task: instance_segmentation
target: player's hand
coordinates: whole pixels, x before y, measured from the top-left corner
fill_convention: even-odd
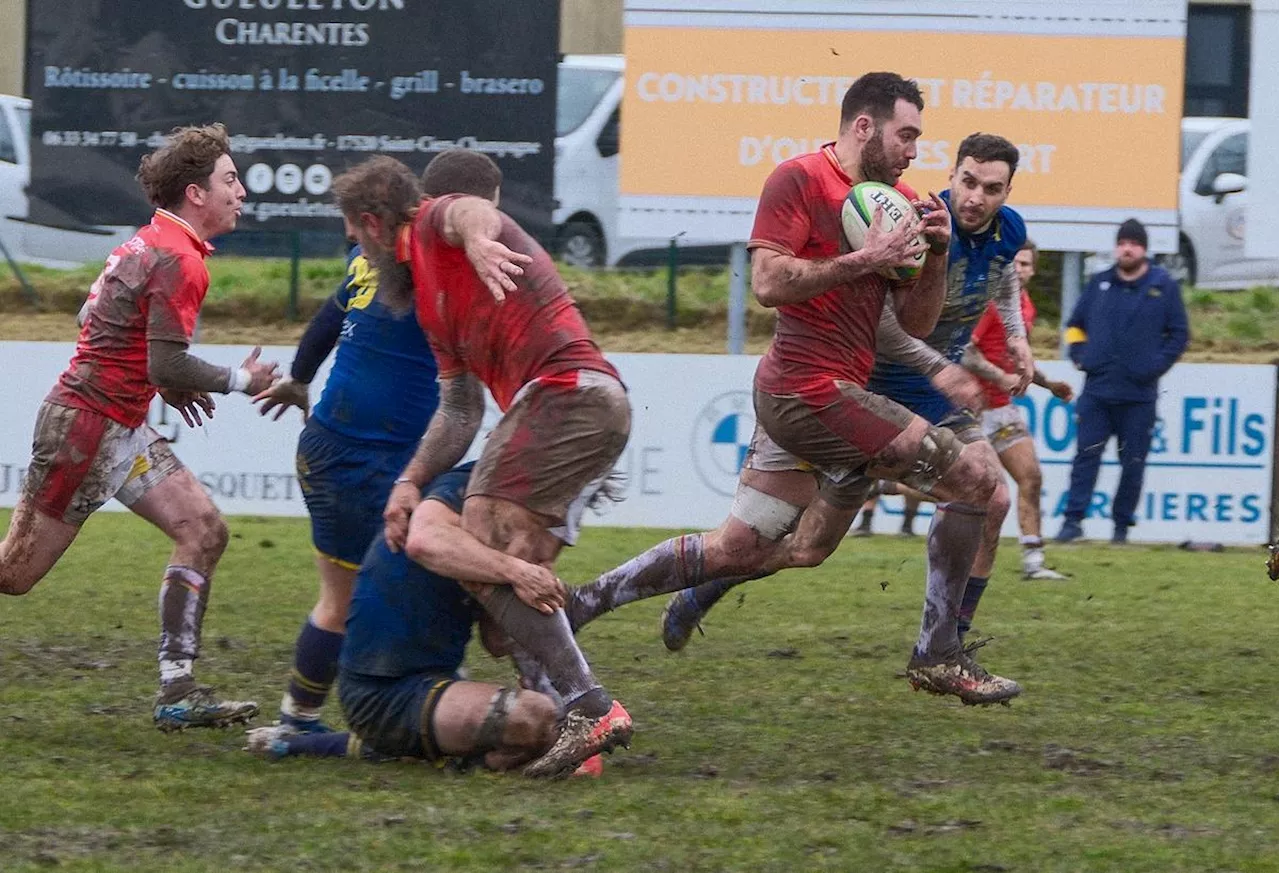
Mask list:
[[[936,255],[946,255],[949,250],[952,228],[950,213],[945,204],[937,194],[929,192],[929,200],[913,200],[913,205],[922,216],[921,232],[927,241],[930,252]]]
[[[984,408],[985,404],[981,387],[977,379],[964,368],[956,364],[949,364],[931,377],[932,384],[940,392],[957,408],[976,412]]]
[[[553,572],[543,566],[512,558],[511,566],[506,575],[507,580],[515,593],[525,604],[549,616],[557,609],[563,608],[568,594],[566,586]]]
[[[1045,387],[1058,399],[1064,402],[1070,402],[1074,396],[1073,388],[1066,381],[1046,381]]]
[[[532,263],[533,257],[512,250],[500,242],[482,237],[469,240],[465,248],[466,255],[476,273],[498,303],[503,302],[507,293],[514,292],[517,286],[514,279],[524,275],[524,267]]]
[[[289,377],[284,377],[266,389],[254,395],[251,402],[260,405],[259,409],[260,415],[266,416],[274,410],[273,421],[278,421],[291,406],[301,409],[304,423],[309,419],[309,387],[306,383],[298,382]]]
[[[186,424],[190,427],[202,426],[205,419],[212,419],[216,405],[211,395],[205,392],[189,391],[181,391],[170,389],[161,389],[159,392],[164,402],[178,411]]]
[[[407,539],[410,517],[421,501],[421,490],[409,482],[398,482],[393,487],[384,511],[385,539],[388,546],[394,553],[402,551]]]
[[[249,385],[244,389],[244,393],[253,396],[259,394],[272,386],[279,378],[279,365],[275,362],[260,363],[259,359],[262,349],[256,345],[249,355],[240,365],[241,369],[248,371],[250,378]]]
[[[999,381],[999,387],[1006,393],[1011,395],[1017,393],[1021,382],[1020,377],[1014,373],[1005,373]]]
[[[1009,337],[1007,347],[1015,366],[1015,372],[1020,380],[1018,388],[1010,393],[1016,395],[1024,394],[1034,375],[1035,368],[1033,356],[1028,342],[1025,337]]]
[[[917,215],[909,217],[887,232],[880,227],[884,208],[878,205],[866,233],[864,243],[858,253],[864,266],[876,270],[896,267],[917,256],[925,250],[925,243],[919,238],[923,222]]]

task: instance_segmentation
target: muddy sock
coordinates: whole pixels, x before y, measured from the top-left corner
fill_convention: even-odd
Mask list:
[[[345,732],[330,732],[326,733],[298,734],[284,738],[288,756],[341,757],[347,756],[351,750],[351,741],[356,735]],[[357,749],[359,741],[356,737]]]
[[[578,711],[592,717],[605,714],[610,708],[611,700],[594,676],[575,640],[563,610],[557,610],[551,615],[546,615],[524,604],[508,586],[497,586],[485,604],[485,608],[511,639],[544,667],[551,682],[563,700],[567,711]]]
[[[520,683],[523,688],[543,694],[549,697],[556,703],[558,711],[564,713],[564,703],[559,693],[551,682],[544,667],[527,652],[518,645],[513,645],[511,652],[511,658],[520,676]]]
[[[769,574],[754,574],[712,580],[696,587],[693,591],[693,598],[701,613],[705,614],[731,589],[745,582],[764,577]]]
[[[957,631],[961,642],[972,626],[972,621],[981,598],[987,586],[988,578],[976,577],[969,577],[961,600],[957,622]]]
[[[161,632],[158,656],[162,691],[173,691],[194,686],[192,662],[198,657],[202,623],[209,595],[210,580],[193,568],[179,565],[169,565],[165,571],[159,597]]]
[[[903,534],[914,534],[913,528],[918,509],[918,504],[910,503],[905,503],[903,511],[903,518],[901,530]]]
[[[669,539],[573,591],[567,610],[572,628],[576,631],[599,616],[627,603],[700,585],[704,576],[704,534],[692,534]]]
[[[281,714],[302,720],[317,719],[337,673],[339,656],[345,635],[317,627],[309,617],[300,630],[295,646],[294,664],[287,690],[281,705]]]
[[[927,569],[926,594],[920,635],[912,658],[936,662],[956,655],[960,648],[957,625],[961,604],[969,579],[969,571],[979,548],[986,512],[965,504],[952,503],[937,506],[927,537]]]
[[[861,514],[861,517],[858,528],[862,532],[871,533],[874,515],[874,509],[864,509]]]

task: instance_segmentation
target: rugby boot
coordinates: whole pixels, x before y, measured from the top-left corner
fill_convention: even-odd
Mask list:
[[[973,660],[967,651],[962,651],[955,656],[938,661],[928,661],[913,654],[906,671],[906,677],[916,691],[923,690],[938,695],[954,695],[967,705],[983,705],[1006,702],[1019,695],[1022,689],[1015,681],[990,674]]]
[[[700,622],[705,613],[697,603],[692,589],[685,589],[675,593],[668,601],[661,615],[661,628],[663,643],[669,651],[678,651],[683,649],[689,640],[695,628],[703,634]]]
[[[1028,580],[1066,580],[1068,577],[1044,566],[1044,551],[1039,548],[1028,548],[1023,551],[1023,579]]]
[[[590,757],[583,761],[571,775],[576,778],[600,778],[603,773],[603,757],[600,753]]]
[[[586,760],[605,752],[610,752],[619,745],[628,747],[633,733],[632,719],[620,703],[614,699],[608,712],[598,717],[585,716],[575,710],[568,713],[558,738],[547,752],[526,766],[522,773],[527,777],[556,779],[570,775]]]
[[[259,708],[255,701],[225,701],[216,696],[209,686],[184,685],[171,689],[162,688],[157,694],[153,714],[153,721],[157,728],[164,732],[199,727],[225,727],[238,723],[244,723],[258,714]]]

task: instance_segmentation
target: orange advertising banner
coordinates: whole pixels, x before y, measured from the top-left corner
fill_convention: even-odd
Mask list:
[[[866,71],[894,70],[919,82],[925,101],[919,156],[903,178],[919,191],[945,189],[956,146],[968,134],[979,131],[1001,134],[1018,145],[1022,156],[1014,185],[1019,206],[1143,208],[1177,210],[1184,43],[1181,38],[992,34],[961,32],[726,29],[640,26],[626,31],[626,90],[623,104],[620,191],[625,194],[756,198],[767,174],[781,161],[836,139],[842,95],[852,81]]]

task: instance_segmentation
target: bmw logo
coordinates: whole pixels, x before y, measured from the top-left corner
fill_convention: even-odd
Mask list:
[[[739,472],[746,456],[755,426],[754,411],[750,391],[732,391],[717,396],[704,407],[695,420],[692,439],[692,453],[695,469],[705,485],[723,496],[731,496],[735,493]]]

